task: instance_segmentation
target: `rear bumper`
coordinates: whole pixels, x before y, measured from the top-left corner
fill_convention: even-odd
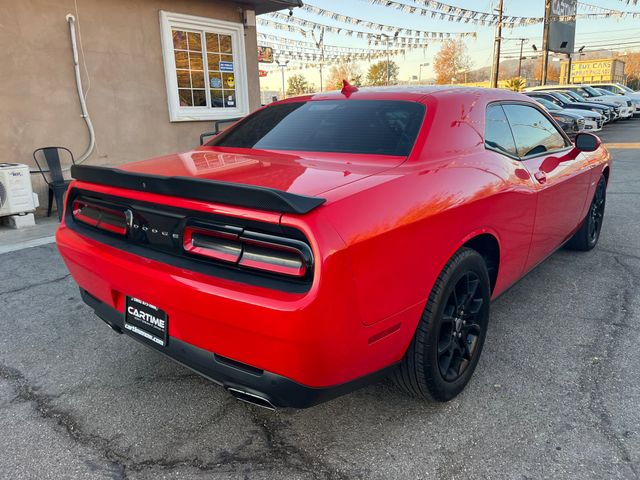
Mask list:
[[[307,408],[340,396],[386,376],[396,365],[391,365],[383,369],[339,385],[319,388],[306,386],[280,375],[243,364],[197,347],[181,340],[171,337],[165,347],[157,346],[141,341],[135,335],[128,335],[145,345],[156,350],[199,374],[231,391],[242,392],[266,400],[266,404],[278,408]],[[114,330],[119,333],[129,333],[124,328],[124,314],[109,306],[81,288],[80,290],[83,301],[94,310],[95,314],[104,321]]]

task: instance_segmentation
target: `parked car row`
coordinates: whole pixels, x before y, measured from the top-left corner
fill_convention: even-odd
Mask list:
[[[551,85],[527,88],[524,93],[535,100],[544,107],[570,137],[574,138],[576,134],[583,131],[594,132],[600,131],[605,124],[622,119],[627,119],[640,114],[640,92],[635,92],[627,87],[619,84],[577,85]]]

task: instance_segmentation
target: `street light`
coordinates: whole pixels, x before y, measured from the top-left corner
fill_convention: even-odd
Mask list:
[[[430,65],[429,61],[424,63],[421,63],[419,66],[419,74],[418,78],[419,84],[421,81],[421,70],[423,66],[426,67]]]
[[[278,60],[277,63],[278,66],[281,67],[282,71],[282,85],[283,97],[281,98],[286,98],[285,77],[285,70],[289,62],[289,60],[284,61]]]

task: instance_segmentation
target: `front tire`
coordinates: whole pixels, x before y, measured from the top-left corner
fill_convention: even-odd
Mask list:
[[[404,390],[411,395],[435,401],[447,401],[458,395],[470,380],[479,359],[485,339],[489,316],[490,290],[490,282],[485,261],[479,253],[469,248],[462,248],[448,261],[434,285],[420,320],[413,339],[395,375],[396,383]]]
[[[606,198],[606,180],[603,174],[601,175],[588,212],[586,217],[581,227],[567,243],[567,248],[580,251],[588,251],[594,248],[598,242],[604,217]]]

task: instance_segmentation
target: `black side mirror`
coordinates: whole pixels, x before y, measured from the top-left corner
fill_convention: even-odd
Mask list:
[[[586,152],[592,152],[598,149],[601,144],[600,139],[595,135],[588,133],[578,133],[575,138],[575,146],[579,151]]]

